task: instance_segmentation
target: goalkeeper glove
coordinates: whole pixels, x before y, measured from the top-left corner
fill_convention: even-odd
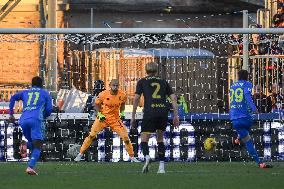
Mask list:
[[[101,121],[105,121],[106,119],[105,115],[100,112],[97,113],[97,118]]]
[[[121,120],[124,120],[125,118],[125,112],[123,111],[119,113],[121,114],[119,116]]]

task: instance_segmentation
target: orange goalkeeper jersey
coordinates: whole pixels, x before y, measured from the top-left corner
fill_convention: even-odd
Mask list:
[[[105,115],[107,120],[115,119],[119,119],[119,113],[121,105],[126,102],[126,96],[124,92],[120,90],[117,91],[119,92],[115,95],[110,94],[110,90],[105,90],[101,92],[96,99],[95,103],[98,105],[102,105],[101,106],[100,112],[104,114]]]

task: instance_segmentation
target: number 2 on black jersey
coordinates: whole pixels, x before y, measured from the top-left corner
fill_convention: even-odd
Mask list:
[[[151,86],[156,88],[155,89],[152,95],[152,98],[157,99],[161,98],[161,95],[158,95],[158,93],[160,90],[160,84],[155,82],[151,83]]]

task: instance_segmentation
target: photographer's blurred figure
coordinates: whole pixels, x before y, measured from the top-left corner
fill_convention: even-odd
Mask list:
[[[259,113],[267,113],[271,111],[272,110],[268,107],[271,107],[271,99],[269,98],[264,94],[263,93],[261,89],[261,86],[259,85],[255,85],[254,90],[253,98],[254,104],[255,104],[257,108]]]
[[[281,93],[280,92],[279,87],[277,83],[273,83],[272,86],[271,93],[268,97],[271,102],[271,106],[268,106],[268,110],[273,111],[282,109],[283,103],[283,97]]]
[[[93,94],[89,96],[87,100],[86,105],[84,112],[93,114],[94,112],[93,104],[94,104],[96,98],[99,94],[101,92],[105,90],[105,86],[104,81],[100,80],[96,80],[94,83],[93,92]]]

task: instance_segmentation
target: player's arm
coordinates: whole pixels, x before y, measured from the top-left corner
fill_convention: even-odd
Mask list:
[[[127,98],[125,94],[123,94],[122,98],[122,102],[121,103],[119,116],[121,120],[124,120],[125,118],[125,111],[124,113],[125,109],[125,104],[127,100]]]
[[[167,94],[170,98],[173,110],[173,123],[174,127],[178,127],[179,126],[179,122],[178,109],[177,98],[175,94],[174,94],[170,85],[167,81],[166,83],[166,92]]]
[[[170,96],[171,102],[173,109],[174,116],[178,116],[178,111],[177,98],[175,94],[171,94]]]
[[[174,113],[173,122],[174,126],[177,127],[179,126],[179,120],[178,111],[177,98],[175,94],[171,94],[170,96],[171,102],[173,109],[173,115]]]
[[[135,117],[137,109],[140,99],[141,95],[143,92],[142,80],[139,80],[137,83],[136,90],[133,103],[133,108],[132,113],[131,120],[130,124],[132,128],[136,127],[136,122]]]
[[[125,111],[124,113],[125,109],[125,102],[121,104],[120,108],[120,112],[119,116],[121,120],[124,120],[125,118]]]
[[[99,93],[99,94],[95,99],[93,103],[94,108],[96,112],[100,112],[101,110],[101,105],[103,104],[104,96],[104,92],[103,92]]]
[[[10,118],[8,118],[12,121],[16,120],[15,119],[13,113],[14,115],[14,106],[16,101],[22,100],[23,96],[23,92],[20,92],[15,94],[10,98],[9,109]]]
[[[105,121],[106,117],[101,111],[101,104],[99,104],[95,103],[94,106],[95,111],[96,109],[97,114],[97,118],[101,121]]]
[[[52,99],[50,95],[48,93],[48,91],[45,99],[46,103],[45,105],[44,116],[43,114],[44,118],[45,119],[49,116],[51,115],[53,107],[52,106]]]
[[[122,103],[120,107],[120,112],[124,112],[125,110],[125,103]]]
[[[104,114],[102,113],[101,112],[103,101],[104,97],[104,93],[102,91],[97,97],[94,104],[93,103],[94,107],[94,108],[97,113],[97,117],[100,121],[104,121],[106,118]]]
[[[135,94],[133,104],[132,119],[135,119],[135,117],[137,109],[140,99],[141,95],[137,94]]]
[[[97,111],[95,112],[100,112],[101,108],[101,104],[94,103],[94,109]]]
[[[252,87],[250,86],[248,86],[244,88],[244,97],[246,101],[249,105],[251,110],[253,113],[257,113],[258,112],[256,107],[253,101],[251,91],[252,93]]]

